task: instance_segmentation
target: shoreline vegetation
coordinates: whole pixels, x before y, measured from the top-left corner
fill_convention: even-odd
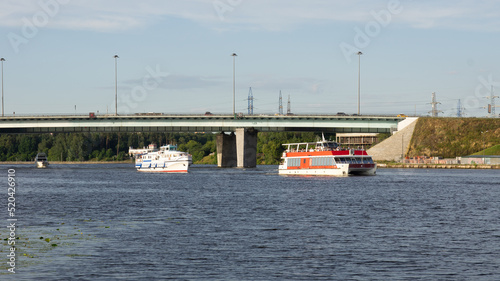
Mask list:
[[[130,160],[114,161],[51,161],[50,160],[49,165],[55,164],[56,165],[60,165],[81,164],[133,164],[134,162],[131,158]],[[33,164],[34,166],[34,161],[1,161],[0,165],[25,165],[23,164],[29,165]]]
[[[0,164],[25,164],[34,163],[34,159],[38,152],[46,152],[49,163],[56,164],[100,164],[131,163],[135,162],[128,155],[129,147],[140,148],[153,143],[158,145],[173,144],[178,146],[178,150],[187,152],[192,155],[194,164],[209,164],[213,165],[217,163],[216,150],[216,133],[88,133],[30,134],[23,135],[9,134],[0,135]],[[450,157],[478,154],[500,155],[500,120],[456,118],[421,118],[418,122],[409,148],[405,156]],[[284,148],[282,143],[313,142],[319,140],[322,135],[311,132],[259,132],[257,139],[257,165],[279,165]],[[417,168],[498,169],[498,165],[454,164],[407,164],[389,161],[377,161],[380,168]],[[325,139],[334,139],[335,134],[327,133]],[[389,135],[380,134],[378,142]]]
[[[485,169],[500,169],[500,165],[488,165],[466,164],[413,164],[391,163],[378,163],[377,166],[379,168],[388,168],[411,169],[476,169],[480,170]],[[96,164],[134,164],[133,158],[129,160],[121,161],[53,161],[49,163],[55,165]],[[0,165],[32,165],[34,161],[2,161]],[[215,164],[198,163],[197,165],[213,165]],[[258,164],[261,165],[267,165],[265,164]]]
[[[0,135],[0,163],[24,162],[28,163],[34,160],[38,152],[46,152],[49,163],[122,163],[132,162],[128,155],[129,147],[142,148],[154,143],[159,146],[167,144],[177,145],[179,151],[183,151],[192,155],[194,164],[216,164],[216,134],[208,133],[66,133],[62,134]],[[320,136],[311,132],[300,133],[292,132],[260,132],[257,138],[257,165],[278,165],[284,148],[281,144],[292,142],[312,142],[318,140]],[[333,134],[324,134],[328,138],[333,138]]]
[[[376,168],[389,168],[412,169],[500,169],[500,165],[490,165],[486,164],[482,165],[474,164],[414,164],[392,163],[378,163]]]
[[[410,144],[405,154],[409,158],[423,156],[432,157],[451,158],[482,154],[483,155],[499,155],[500,151],[500,118],[448,118],[442,117],[438,118],[428,117],[423,118],[419,118],[416,124]]]

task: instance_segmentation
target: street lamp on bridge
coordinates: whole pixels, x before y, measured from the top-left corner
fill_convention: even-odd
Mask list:
[[[357,110],[357,114],[360,115],[360,58],[363,53],[360,51],[357,53],[358,57],[358,101]]]
[[[230,56],[233,56],[233,117],[236,117],[235,108],[235,58],[237,55],[238,54],[234,53]]]
[[[4,117],[4,90],[3,73],[3,63],[5,60],[4,58],[0,58],[1,66],[1,92],[2,112],[2,117]]]
[[[117,55],[114,56],[115,62],[115,116],[119,115],[117,113],[117,59],[120,57]]]

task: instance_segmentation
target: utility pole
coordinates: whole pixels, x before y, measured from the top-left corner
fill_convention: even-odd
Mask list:
[[[120,57],[117,55],[114,56],[115,60],[115,116],[119,115],[117,113],[117,59]]]
[[[459,98],[457,106],[457,117],[459,118],[463,117],[464,113],[464,109],[461,104],[461,100]]]
[[[430,103],[432,106],[432,110],[430,112],[432,117],[438,117],[438,114],[443,112],[437,109],[437,105],[442,103],[438,102],[437,103],[436,96],[436,92],[432,93],[432,102]]]
[[[279,113],[278,113],[281,117],[283,114],[283,109],[282,98],[282,94],[280,90],[279,99]]]
[[[249,91],[248,100],[248,115],[253,115],[253,108],[254,110],[253,103],[254,100],[253,95],[252,88],[250,87]]]
[[[401,155],[402,155],[401,157],[402,161],[400,162],[404,163],[404,136],[405,135],[401,134],[401,153],[402,151]]]
[[[290,115],[291,113],[291,104],[290,95],[288,95],[287,111],[287,115]]]
[[[495,99],[500,97],[498,96],[494,96],[493,91],[494,93],[494,89],[493,86],[491,86],[490,97],[485,97],[490,99],[490,104],[488,105],[488,109],[489,117],[493,118],[497,117],[495,108],[497,107],[495,104]]]
[[[233,58],[233,116],[236,120],[235,105],[235,58],[237,55],[238,54],[234,53],[231,55]]]
[[[1,94],[2,112],[2,117],[4,117],[4,89],[3,70],[3,64],[5,60],[4,58],[0,58],[1,66]]]
[[[360,51],[357,53],[358,57],[358,101],[357,110],[357,114],[360,115],[360,58],[363,53]]]

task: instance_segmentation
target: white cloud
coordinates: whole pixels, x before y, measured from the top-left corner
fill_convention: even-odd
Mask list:
[[[227,77],[211,76],[183,75],[184,74],[171,74],[164,78],[158,88],[171,90],[174,89],[179,89],[183,90],[190,89],[203,89],[220,86],[221,84],[228,83],[224,80]],[[130,79],[123,82],[131,87],[143,84],[143,79]]]
[[[293,77],[287,78],[266,76],[262,75],[254,75],[249,78],[248,84],[255,88],[258,88],[268,90],[285,90],[290,91],[290,90],[316,94],[322,92],[322,86],[323,82],[316,79],[311,78],[299,77]]]
[[[484,2],[468,1],[453,2],[449,1],[441,2],[422,2],[408,3],[399,21],[407,24],[415,28],[442,28],[456,30],[499,31],[500,17],[500,5],[490,1]]]
[[[41,3],[61,3],[58,12],[50,18],[48,28],[87,30],[102,32],[110,32],[141,28],[158,23],[165,17],[175,17],[197,22],[211,28],[220,30],[231,29],[260,29],[277,31],[290,28],[305,23],[348,22],[363,24],[372,19],[371,12],[386,9],[392,0],[377,1],[359,0],[355,1],[325,0],[275,0],[271,1],[257,0],[152,0],[141,1],[121,0],[100,1],[96,0],[22,0],[4,0],[0,12],[0,26],[23,26],[23,18],[31,19],[36,13],[45,11]],[[454,1],[407,1],[399,0],[404,12],[393,16],[393,24],[402,24],[417,28],[437,28],[479,30],[500,30],[500,4],[493,1],[485,1],[479,2],[470,0]]]

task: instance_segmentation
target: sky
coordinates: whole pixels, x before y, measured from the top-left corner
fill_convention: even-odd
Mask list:
[[[250,86],[254,97],[254,114],[276,114],[279,109],[279,95],[281,90],[285,114],[289,97],[293,114],[316,114],[357,113],[359,84],[361,115],[391,115],[398,114],[427,116],[431,108],[431,95],[435,92],[441,116],[456,116],[459,100],[465,117],[486,117],[491,91],[500,93],[500,53],[495,52],[500,44],[500,1],[350,0],[147,0],[141,1],[119,0],[0,0],[0,57],[4,58],[3,71],[4,110],[6,116],[17,115],[85,114],[92,112],[99,114],[115,114],[115,89],[118,95],[117,114],[147,113],[152,112],[172,114],[231,114],[233,105],[233,62],[235,78],[235,111],[247,114]]]

